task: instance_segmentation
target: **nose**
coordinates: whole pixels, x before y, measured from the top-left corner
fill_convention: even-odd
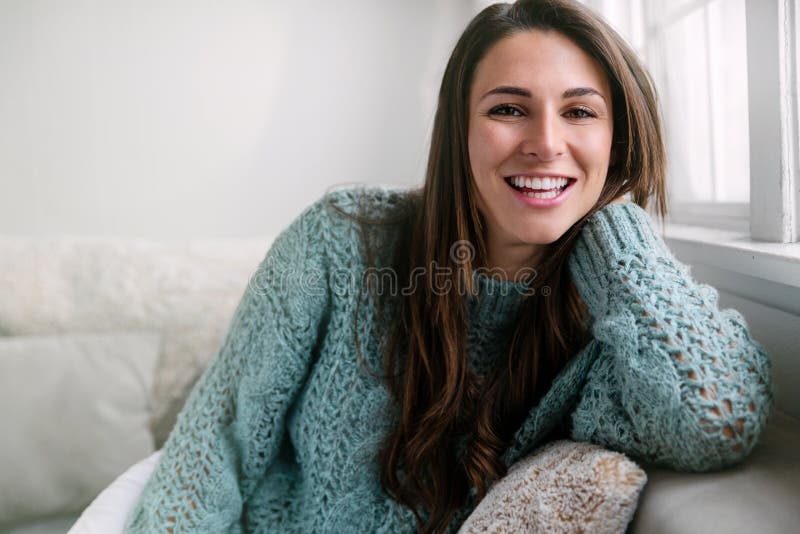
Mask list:
[[[526,155],[534,156],[543,161],[548,161],[563,155],[566,145],[561,124],[557,113],[549,111],[543,111],[532,116],[524,130],[523,138],[520,144],[520,151]]]

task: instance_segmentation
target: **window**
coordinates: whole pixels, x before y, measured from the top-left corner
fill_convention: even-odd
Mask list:
[[[746,21],[745,16],[745,0],[586,0],[586,4],[602,14],[628,41],[647,65],[654,79],[659,94],[668,159],[668,191],[671,221],[707,225],[744,231],[748,231],[749,203],[749,164]]]
[[[749,203],[749,164],[745,4],[743,0],[716,0],[708,2],[679,2],[659,0],[649,4],[646,48],[651,69],[661,96],[666,138],[671,165],[670,170],[671,199],[676,205],[692,202],[717,203]]]
[[[800,184],[798,164],[797,6],[793,0],[582,0],[600,14],[624,36],[648,66],[659,92],[668,156],[668,191],[672,222],[741,231],[753,239],[783,243],[796,242],[800,233]]]

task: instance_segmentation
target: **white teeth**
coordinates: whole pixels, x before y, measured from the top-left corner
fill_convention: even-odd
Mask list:
[[[542,189],[544,190],[556,188],[560,188],[566,186],[569,182],[568,178],[556,177],[546,177],[542,178],[536,177],[531,178],[527,177],[515,176],[510,181],[517,187],[525,187],[531,189]]]

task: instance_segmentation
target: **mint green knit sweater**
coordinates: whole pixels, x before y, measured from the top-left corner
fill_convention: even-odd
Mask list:
[[[357,291],[347,290],[347,280],[359,280],[366,265],[356,223],[325,206],[327,199],[353,213],[358,195],[363,193],[376,213],[404,199],[404,190],[369,187],[337,190],[314,202],[278,236],[244,293],[220,349],[193,390],[164,447],[164,453],[128,520],[127,533],[309,532],[320,533],[414,532],[417,524],[412,512],[393,501],[380,487],[377,453],[398,412],[384,384],[362,370],[353,342],[353,316]],[[744,318],[734,309],[718,310],[716,290],[691,279],[688,268],[675,259],[655,230],[647,213],[634,203],[608,205],[588,220],[568,261],[571,275],[592,316],[592,341],[569,361],[517,431],[503,459],[508,467],[533,450],[562,420],[569,421],[570,439],[596,443],[641,461],[686,471],[716,470],[740,461],[755,447],[773,405],[769,358],[761,345],[750,337]],[[469,364],[486,369],[499,355],[509,328],[520,310],[519,283],[492,279],[475,272],[481,297],[467,297]],[[372,315],[366,314],[358,323],[362,350],[371,369],[382,370]],[[471,500],[454,519],[449,531],[455,531],[476,505]],[[388,225],[385,243],[391,242],[398,227]]]

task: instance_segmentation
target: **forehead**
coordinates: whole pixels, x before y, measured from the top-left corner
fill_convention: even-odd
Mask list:
[[[538,94],[548,90],[560,93],[564,89],[577,86],[591,86],[598,90],[608,99],[610,95],[610,88],[607,77],[601,65],[566,36],[554,31],[531,30],[516,33],[499,41],[493,45],[479,63],[476,70],[471,93],[473,99],[498,85],[514,85],[535,89],[534,93]]]

